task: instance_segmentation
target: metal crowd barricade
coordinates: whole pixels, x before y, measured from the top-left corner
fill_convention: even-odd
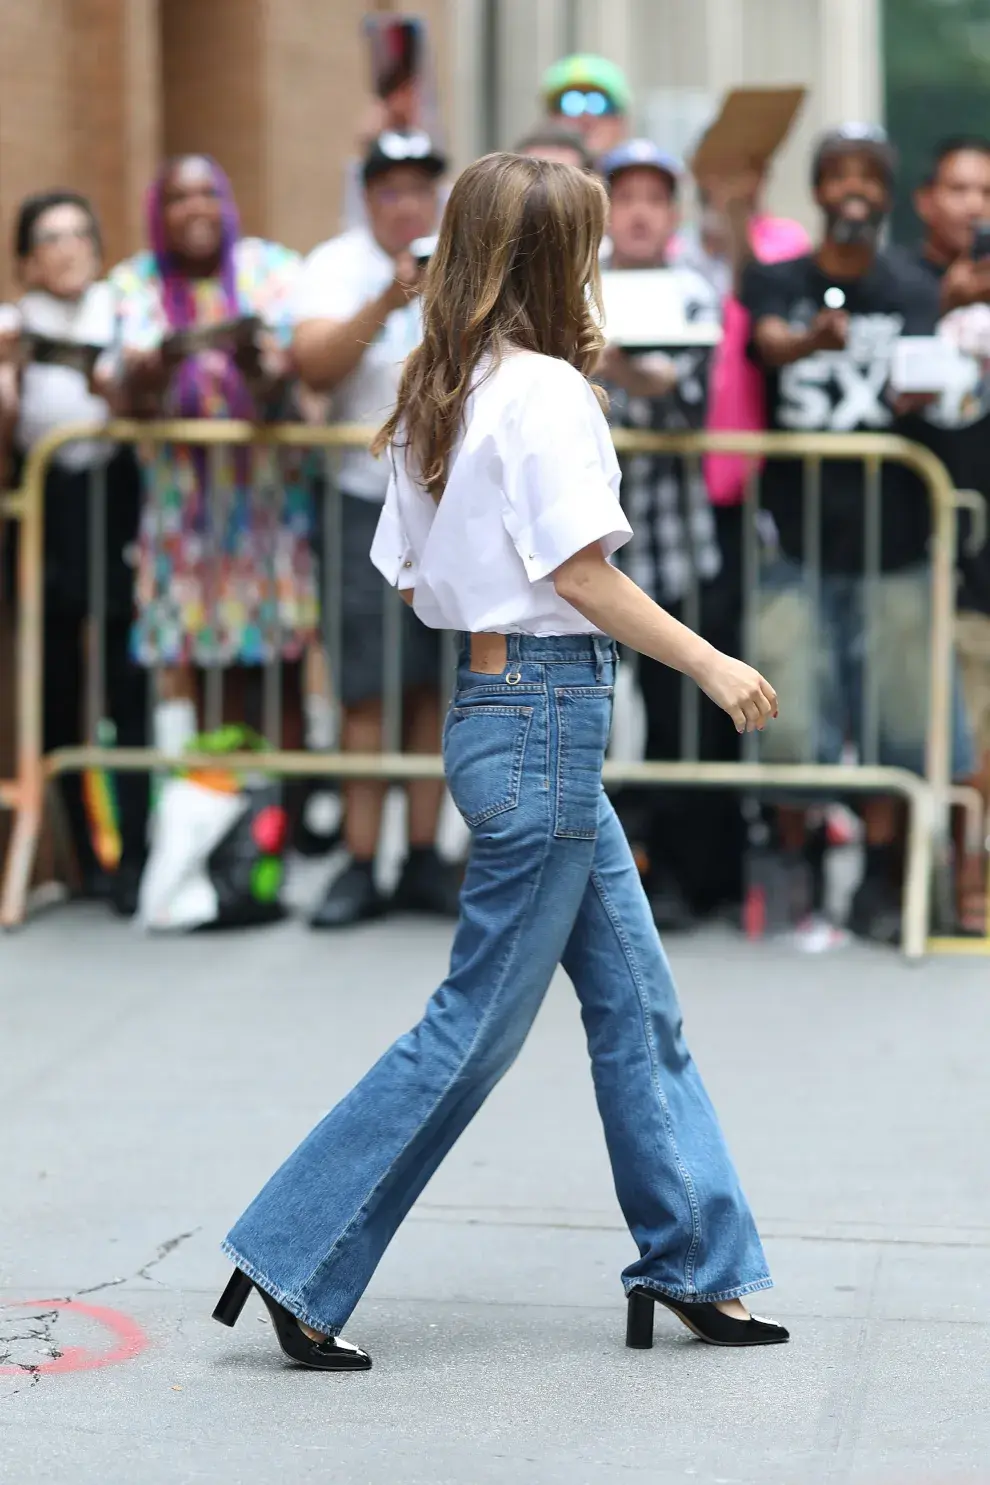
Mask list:
[[[817,532],[822,462],[831,459],[863,461],[866,481],[865,526],[868,631],[871,586],[879,574],[880,470],[886,461],[913,469],[928,488],[932,511],[929,705],[925,775],[877,764],[877,685],[868,668],[864,709],[867,757],[857,765],[759,761],[749,738],[741,762],[698,761],[699,692],[685,683],[679,761],[606,762],[606,782],[615,785],[684,785],[840,796],[849,792],[895,794],[907,802],[908,832],[903,904],[903,950],[910,959],[931,951],[990,953],[990,933],[979,939],[928,938],[932,886],[948,860],[950,805],[964,805],[975,834],[983,839],[982,803],[975,790],[954,788],[951,777],[953,642],[957,505],[973,503],[965,492],[955,492],[945,466],[925,448],[895,436],[866,434],[660,433],[614,430],[618,452],[683,456],[694,468],[707,452],[802,460],[807,537],[805,560],[813,600],[822,577]],[[39,442],[27,462],[22,488],[4,498],[4,514],[20,526],[17,595],[15,776],[0,782],[0,806],[14,811],[14,827],[3,871],[0,922],[8,928],[22,922],[42,822],[46,785],[60,773],[95,768],[128,771],[168,770],[177,760],[154,749],[97,746],[97,726],[104,713],[102,661],[105,488],[97,474],[90,492],[90,570],[93,640],[87,678],[86,745],[43,754],[42,735],[44,482],[49,464],[58,447],[84,435],[123,444],[200,446],[214,460],[225,446],[246,446],[254,454],[274,450],[323,450],[325,458],[322,559],[322,640],[334,684],[341,674],[342,628],[339,597],[345,578],[341,545],[341,499],[333,467],[337,452],[366,445],[372,430],[354,425],[319,427],[301,424],[257,426],[241,422],[174,420],[150,423],[118,420],[101,429],[65,428]],[[230,770],[301,778],[372,779],[387,782],[443,778],[441,757],[401,751],[402,608],[396,593],[386,594],[383,667],[383,751],[379,753],[272,751],[224,758]],[[750,480],[743,518],[744,650],[753,655],[760,556],[757,531],[758,483]],[[276,738],[280,735],[280,678],[277,658],[265,671],[264,727]],[[210,671],[205,689],[206,725],[219,722],[224,679]],[[697,573],[683,607],[688,622],[699,618]],[[215,768],[221,759],[185,753],[185,766]],[[452,639],[446,638],[445,670],[452,668]]]

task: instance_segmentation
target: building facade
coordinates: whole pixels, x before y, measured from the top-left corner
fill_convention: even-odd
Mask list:
[[[103,219],[109,257],[117,258],[142,243],[142,195],[162,156],[182,150],[212,152],[233,177],[246,230],[270,235],[304,249],[338,229],[344,164],[368,101],[368,65],[360,22],[368,10],[411,10],[425,17],[433,44],[443,112],[454,158],[460,165],[485,149],[508,144],[536,120],[539,75],[549,62],[571,48],[602,51],[627,69],[636,97],[636,126],[681,149],[711,112],[723,90],[736,83],[805,83],[810,100],[774,174],[773,205],[807,217],[807,139],[817,128],[843,118],[877,118],[881,111],[878,0],[420,0],[405,7],[346,0],[0,0],[0,232],[7,243],[18,201],[28,192],[61,184],[91,194]],[[2,288],[11,288],[8,253],[0,252]]]

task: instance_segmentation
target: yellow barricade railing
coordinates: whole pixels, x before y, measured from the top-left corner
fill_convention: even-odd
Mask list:
[[[957,507],[974,502],[968,492],[955,491],[945,466],[927,449],[896,436],[875,434],[663,433],[615,429],[614,442],[620,454],[676,454],[695,464],[708,452],[803,460],[806,488],[818,489],[821,463],[830,459],[858,460],[864,464],[867,491],[879,502],[880,468],[886,462],[913,469],[928,489],[932,510],[929,712],[924,775],[885,766],[802,763],[669,761],[607,762],[604,777],[611,784],[696,786],[896,794],[907,803],[908,833],[903,902],[903,949],[913,959],[927,950],[990,953],[990,938],[928,938],[933,873],[949,859],[949,804],[963,804],[983,840],[982,802],[975,790],[954,788],[951,778],[953,645]],[[14,825],[3,873],[0,921],[7,928],[23,921],[41,825],[47,783],[56,774],[91,768],[145,771],[170,768],[176,760],[152,749],[87,746],[60,749],[46,756],[42,744],[44,488],[49,463],[60,446],[82,437],[100,437],[120,444],[247,445],[257,449],[337,450],[365,446],[372,430],[355,425],[321,427],[299,424],[256,426],[245,422],[173,420],[149,423],[119,420],[100,428],[62,428],[39,442],[27,461],[21,490],[3,496],[2,515],[20,526],[17,576],[16,693],[16,759],[14,777],[0,780],[0,805],[14,812]],[[400,753],[388,746],[380,753],[274,751],[225,757],[183,754],[183,766],[269,772],[287,777],[372,778],[388,781],[443,777],[442,758]],[[743,601],[752,603],[754,574],[751,562]],[[757,499],[754,479],[746,500],[752,513]]]

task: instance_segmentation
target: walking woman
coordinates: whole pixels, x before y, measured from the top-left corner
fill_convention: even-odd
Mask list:
[[[630,850],[602,786],[618,640],[693,677],[742,731],[761,728],[776,711],[775,691],[754,669],[715,650],[652,602],[607,559],[631,534],[618,500],[619,472],[602,409],[587,376],[603,345],[592,310],[600,304],[597,256],[607,210],[602,186],[571,165],[495,153],[468,168],[454,186],[425,285],[423,342],[408,359],[395,412],[378,439],[389,446],[394,475],[373,546],[374,561],[427,624],[465,633],[455,693],[444,730],[447,783],[474,837],[448,973],[415,1029],[402,1036],[284,1163],[232,1229],[223,1247],[237,1268],[214,1314],[232,1326],[253,1285],[268,1306],[282,1350],[294,1361],[326,1370],[367,1368],[371,1357],[339,1336],[400,1223],[433,1173],[519,1052],[559,962],[579,995],[617,1195],[640,1254],[621,1276],[629,1299],[629,1344],[651,1345],[654,1303],[666,1305],[703,1340],[727,1346],[787,1341],[786,1329],[750,1316],[740,1297],[771,1286],[761,1245],[711,1105],[684,1042],[675,990]]]

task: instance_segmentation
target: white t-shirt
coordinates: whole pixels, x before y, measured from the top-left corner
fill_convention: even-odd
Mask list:
[[[29,363],[23,370],[20,398],[20,413],[16,433],[17,448],[26,453],[51,430],[73,424],[103,424],[110,414],[105,401],[91,393],[87,378],[81,372],[62,366]],[[115,335],[115,306],[110,284],[101,281],[89,287],[79,300],[64,300],[40,290],[24,294],[17,306],[21,326],[26,330],[58,340],[110,347]],[[56,462],[67,469],[82,470],[108,460],[114,451],[111,442],[90,440],[74,442],[61,447],[55,456]]]
[[[372,561],[393,586],[415,589],[414,611],[426,626],[471,632],[518,632],[542,636],[599,632],[556,592],[550,575],[572,555],[598,540],[609,557],[632,535],[618,499],[620,474],[607,422],[586,379],[567,362],[525,351],[510,353],[469,397],[464,433],[453,454],[442,499],[438,503],[409,476],[401,447],[393,449],[393,472],[371,552]]]
[[[322,319],[344,321],[351,318],[369,301],[384,292],[394,277],[394,262],[365,227],[358,227],[317,247],[304,262],[296,287],[292,314],[293,322]],[[390,314],[380,332],[366,350],[354,371],[334,390],[330,413],[333,422],[355,422],[378,426],[390,415],[395,403],[403,362],[422,336],[421,310],[417,299]],[[360,449],[343,452],[338,476],[343,491],[380,503],[384,498],[388,480],[388,463]]]

